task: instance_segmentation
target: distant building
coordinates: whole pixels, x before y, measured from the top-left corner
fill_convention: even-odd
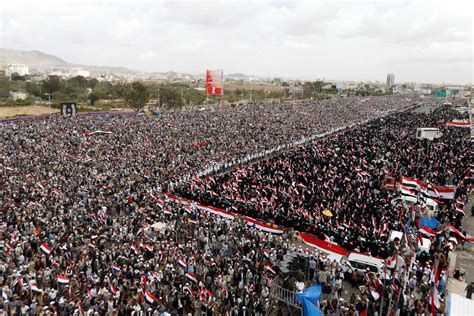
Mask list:
[[[69,75],[72,77],[79,76],[86,77],[90,77],[90,72],[87,70],[86,70],[79,68],[74,68],[69,71]]]
[[[395,75],[392,73],[388,73],[390,74],[387,74],[386,84],[388,87],[392,87],[394,85],[394,81]]]
[[[11,78],[12,74],[16,73],[21,76],[28,75],[29,73],[29,69],[28,65],[24,64],[8,64],[5,68],[5,75]]]

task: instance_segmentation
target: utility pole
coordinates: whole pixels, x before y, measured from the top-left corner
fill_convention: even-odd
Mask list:
[[[160,91],[158,86],[157,90],[157,94],[158,104],[159,109],[160,107]]]

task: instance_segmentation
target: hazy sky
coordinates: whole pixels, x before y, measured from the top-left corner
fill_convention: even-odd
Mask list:
[[[176,71],[202,74],[206,68],[221,68],[226,73],[238,72],[255,75],[305,79],[372,80],[384,81],[388,72],[396,73],[395,81],[472,83],[473,69],[473,0],[425,1],[382,0],[368,1],[289,1],[256,0],[252,1],[198,1],[118,0],[114,1],[44,0],[25,1],[17,0],[0,0],[0,47],[41,51],[58,56],[69,62],[94,65],[122,66],[145,71]]]

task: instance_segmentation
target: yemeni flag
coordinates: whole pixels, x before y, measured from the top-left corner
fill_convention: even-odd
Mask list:
[[[58,275],[57,278],[57,282],[61,284],[69,284],[70,280],[70,279],[61,275]]]
[[[49,245],[44,242],[42,242],[40,248],[45,254],[49,255],[51,253],[52,249]]]
[[[192,281],[196,283],[198,282],[197,278],[195,276],[192,272],[188,272],[187,274],[186,272],[186,277]]]
[[[434,187],[438,193],[440,199],[445,199],[450,200],[454,199],[454,197],[456,189],[455,188],[439,186],[434,186]]]
[[[468,128],[470,127],[470,123],[469,121],[461,120],[455,120],[446,123],[446,126],[451,127],[461,127]]]
[[[416,190],[420,190],[422,186],[422,185],[421,181],[414,179],[413,179],[406,177],[402,177],[401,184],[401,185],[409,189]]]
[[[194,294],[194,293],[191,287],[189,286],[184,286],[183,288],[183,292],[187,291],[192,297]]]
[[[269,249],[265,249],[264,252],[264,256],[268,258],[270,257],[270,250]]]
[[[154,304],[158,301],[156,297],[150,292],[147,289],[145,292],[145,298],[150,304]]]
[[[172,215],[172,213],[169,209],[165,208],[163,208],[163,213],[168,215]]]
[[[116,265],[112,265],[112,270],[115,272],[120,272],[121,270],[121,268],[120,267]]]
[[[131,248],[132,252],[134,252],[136,254],[140,253],[139,252],[139,250],[135,244],[131,244]]]
[[[199,221],[194,219],[189,219],[189,222],[194,224],[198,224]]]
[[[467,237],[455,227],[451,224],[448,224],[446,228],[447,231],[452,232],[459,236],[462,239],[466,241],[468,241],[474,243],[474,237]]]
[[[464,215],[466,215],[462,207],[456,206],[455,207],[456,211],[463,214]]]
[[[152,245],[148,243],[147,243],[145,247],[147,251],[148,250],[149,252],[153,252],[154,250]]]
[[[89,136],[97,134],[113,134],[113,132],[111,131],[95,130],[97,131],[90,131],[84,132],[84,135]]]
[[[186,261],[182,259],[178,259],[178,263],[185,268],[187,268],[188,265]]]
[[[6,246],[10,251],[14,251],[14,246],[9,242],[7,242]]]
[[[274,274],[276,274],[275,270],[273,268],[270,264],[266,264],[265,269],[273,273]]]
[[[114,296],[118,295],[117,294],[117,290],[113,284],[111,282],[110,284],[110,289]]]
[[[377,226],[376,218],[374,217],[372,217],[372,224],[375,229]]]
[[[439,198],[440,196],[439,192],[438,191],[435,186],[431,185],[433,184],[429,184],[425,187],[427,188],[424,188],[422,193],[427,196],[430,197],[435,198]]]
[[[400,191],[402,195],[412,196],[416,196],[417,195],[416,192],[409,187],[403,186],[403,184],[400,188]]]
[[[42,290],[38,288],[37,284],[35,280],[32,280],[30,283],[31,290],[34,291],[38,292],[42,292]]]
[[[426,226],[422,227],[419,231],[420,233],[430,237],[432,237],[436,236],[436,232],[430,228]]]

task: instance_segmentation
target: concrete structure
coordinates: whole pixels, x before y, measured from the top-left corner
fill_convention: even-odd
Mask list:
[[[394,85],[394,81],[395,75],[392,73],[388,73],[390,74],[387,74],[386,84],[388,87],[392,87]]]

